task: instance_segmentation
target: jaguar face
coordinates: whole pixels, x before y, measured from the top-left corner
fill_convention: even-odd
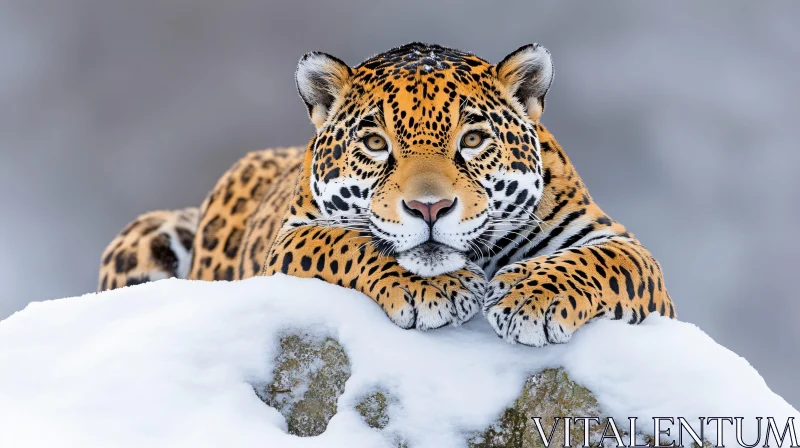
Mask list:
[[[536,45],[523,46],[495,66],[468,53],[433,45],[410,44],[376,56],[353,68],[323,53],[310,53],[301,60],[297,73],[298,88],[316,128],[310,181],[313,198],[326,220],[369,234],[372,243],[386,254],[394,255],[407,270],[430,277],[462,268],[467,259],[486,250],[488,236],[530,225],[529,217],[544,189],[538,139],[534,125],[543,111],[544,97],[552,78],[552,67],[548,50]]]

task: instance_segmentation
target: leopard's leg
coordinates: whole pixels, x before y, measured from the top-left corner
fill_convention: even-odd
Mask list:
[[[567,342],[578,328],[591,320],[600,318],[623,319],[631,323],[640,323],[650,312],[657,312],[664,316],[675,317],[674,306],[663,282],[661,268],[649,252],[634,239],[620,237],[599,244],[565,249],[546,256],[541,256],[511,264],[498,271],[487,288],[484,310],[487,318],[499,336],[508,341],[534,346]]]
[[[179,210],[167,211],[154,211],[143,214],[126,226],[107,247],[102,256],[99,274],[98,290],[103,291],[171,277],[186,278],[190,268],[192,247],[200,216],[200,210],[196,207]]]
[[[485,289],[485,280],[483,271],[472,263],[457,271],[431,277],[424,277],[412,273],[403,268],[393,256],[381,254],[370,242],[370,238],[362,236],[359,232],[335,227],[299,226],[292,228],[283,228],[270,250],[265,268],[265,275],[282,273],[294,276],[318,278],[330,283],[355,289],[367,295],[380,305],[394,323],[403,328],[433,329],[450,324],[457,325],[470,319],[480,308]]]

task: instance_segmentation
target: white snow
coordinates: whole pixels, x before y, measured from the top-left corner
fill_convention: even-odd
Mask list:
[[[385,446],[392,440],[365,425],[352,408],[356,400],[378,387],[388,391],[398,400],[390,409],[390,424],[385,433],[403,433],[410,446],[431,447],[463,446],[466,432],[483,429],[517,396],[527,375],[546,367],[564,366],[574,380],[592,389],[604,410],[625,427],[628,418],[723,416],[745,417],[745,441],[755,426],[755,416],[775,417],[781,429],[789,416],[800,417],[797,411],[769,389],[759,374],[742,358],[719,345],[693,325],[653,315],[638,327],[611,321],[595,322],[578,331],[569,344],[536,349],[510,345],[498,339],[480,314],[463,326],[426,332],[397,329],[377,306],[360,293],[309,279],[278,276],[227,283],[166,280],[99,294],[33,304],[0,323],[0,447],[251,447]],[[351,359],[352,373],[336,414],[320,437],[301,438],[286,434],[284,417],[258,400],[250,384],[269,380],[281,335],[293,329],[334,337],[342,343]],[[725,440],[735,436],[729,427]]]

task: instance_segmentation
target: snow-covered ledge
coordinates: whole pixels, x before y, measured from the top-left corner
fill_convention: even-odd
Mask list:
[[[506,418],[510,409],[530,420],[533,396],[558,404],[553,412],[598,410],[597,416],[614,418],[622,431],[628,431],[628,417],[638,417],[640,433],[653,434],[653,417],[683,417],[699,428],[698,417],[743,417],[744,441],[756,441],[756,417],[763,417],[761,447],[768,417],[774,417],[781,430],[789,417],[795,417],[800,427],[800,414],[771,390],[747,361],[721,346],[693,325],[654,316],[637,326],[608,321],[595,322],[580,330],[569,344],[536,349],[510,345],[498,339],[480,315],[464,326],[427,332],[407,331],[395,327],[375,304],[358,293],[314,280],[277,276],[230,283],[166,280],[99,294],[34,304],[0,323],[0,447],[350,447],[407,446],[412,447],[487,446],[510,446]],[[305,380],[322,377],[342,386],[333,397],[335,413],[320,436],[300,437],[287,433],[287,420],[277,409],[303,408],[303,395],[330,387]],[[725,423],[727,446],[737,446],[734,428]],[[716,425],[705,425],[705,439],[714,441]],[[558,402],[566,389],[571,401],[568,405]],[[536,426],[525,420],[529,434]]]

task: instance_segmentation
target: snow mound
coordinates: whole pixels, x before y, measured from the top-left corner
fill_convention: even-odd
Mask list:
[[[386,446],[392,443],[382,432],[366,425],[354,408],[358,399],[377,389],[389,391],[397,400],[390,410],[390,430],[401,429],[410,446],[463,446],[466,433],[486,428],[518,395],[528,376],[546,367],[563,367],[573,380],[591,389],[604,412],[622,423],[629,418],[733,416],[749,418],[772,416],[780,423],[799,413],[772,391],[747,361],[721,346],[693,325],[652,315],[639,326],[601,320],[580,330],[569,344],[536,349],[510,345],[498,339],[480,315],[461,327],[424,332],[396,328],[377,305],[357,292],[310,279],[275,276],[228,283],[166,280],[98,294],[33,304],[0,323],[0,447],[169,447],[186,446],[285,447]],[[297,330],[335,339],[345,348],[352,371],[327,430],[319,436],[302,438],[287,434],[285,417],[259,400],[251,385],[270,381],[283,334]]]

